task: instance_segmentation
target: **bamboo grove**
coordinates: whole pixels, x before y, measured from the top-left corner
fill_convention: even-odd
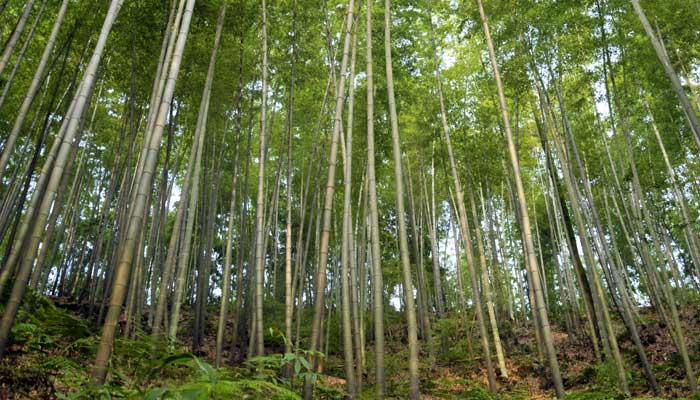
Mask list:
[[[0,61],[0,290],[3,306],[0,327],[0,358],[6,357],[18,311],[29,292],[75,300],[102,329],[91,373],[98,385],[108,378],[115,337],[148,336],[210,356],[217,367],[260,355],[305,350],[320,371],[329,352],[341,356],[348,397],[357,398],[367,384],[378,399],[386,396],[385,346],[388,335],[401,335],[407,348],[408,396],[421,397],[424,359],[439,358],[447,345],[439,334],[441,321],[457,315],[461,324],[476,323],[469,333],[489,390],[496,392],[509,371],[502,332],[518,321],[530,325],[552,395],[564,398],[566,389],[553,327],[586,342],[597,360],[613,363],[619,392],[630,395],[630,371],[639,371],[650,393],[660,392],[653,362],[640,335],[642,308],[651,310],[671,336],[684,371],[677,385],[697,394],[698,341],[687,333],[682,310],[700,302],[700,157],[700,3],[694,0],[469,0],[199,0],[139,1],[1,0],[0,33],[4,45]],[[385,318],[390,313],[402,315],[402,332],[386,332]],[[619,329],[629,338],[634,359],[623,358]],[[305,379],[303,398],[314,398],[314,381]],[[284,336],[283,348],[270,345],[274,331]],[[216,336],[214,349],[204,348],[205,337]],[[288,366],[280,373],[288,378],[296,373]],[[280,321],[269,317],[278,309],[284,312]]]

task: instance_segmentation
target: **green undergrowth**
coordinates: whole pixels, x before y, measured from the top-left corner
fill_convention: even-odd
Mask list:
[[[310,372],[311,366],[308,360],[311,355],[303,351],[252,358],[240,366],[216,369],[207,362],[165,342],[155,342],[147,334],[139,333],[136,340],[117,338],[114,343],[113,357],[110,362],[107,380],[103,386],[94,385],[90,372],[99,341],[99,328],[88,321],[58,307],[45,297],[29,294],[18,314],[17,321],[12,330],[11,343],[6,356],[0,366],[0,399],[11,395],[18,399],[55,398],[68,400],[121,399],[173,400],[238,399],[299,400],[300,386],[304,378],[318,380],[317,398],[328,399],[344,398],[343,391],[326,384],[324,379]],[[281,378],[280,372],[286,363],[298,374],[294,381]],[[270,337],[279,336],[271,330]]]
[[[666,399],[669,397],[626,397],[622,395],[593,389],[589,390],[584,390],[567,394],[564,398],[564,400],[636,400],[659,400]],[[672,397],[676,400],[700,400],[699,396],[695,395],[690,397]]]
[[[265,342],[269,355],[253,358],[242,364],[216,369],[205,359],[194,356],[175,344],[152,340],[148,333],[138,332],[136,341],[119,337],[115,340],[106,383],[101,386],[94,385],[90,372],[99,341],[100,327],[41,296],[28,294],[12,330],[12,339],[7,355],[0,365],[0,399],[12,393],[19,399],[147,399],[152,400],[197,399],[261,399],[278,400],[299,399],[303,378],[316,380],[315,400],[346,399],[343,361],[337,321],[332,319],[328,356],[299,351],[282,355],[286,338],[279,331],[281,314],[275,305],[270,306]],[[552,387],[542,378],[546,373],[546,366],[536,358],[534,338],[521,326],[506,327],[502,336],[511,371],[510,379],[498,378],[498,394],[491,393],[486,385],[481,349],[473,318],[469,314],[447,316],[433,325],[433,350],[422,347],[420,357],[421,393],[428,399],[518,400],[554,398]],[[580,356],[589,350],[583,345],[571,345],[562,360],[565,376],[566,400],[622,400],[615,364],[610,362],[590,363]],[[408,399],[410,383],[407,367],[409,356],[403,316],[391,311],[387,313],[385,365],[387,399]],[[653,365],[655,375],[664,389],[662,398],[682,398],[685,378],[680,358],[670,351],[664,362]],[[361,399],[375,399],[373,338],[368,328],[366,360]],[[631,391],[638,396],[649,392],[632,351],[625,351],[624,355]],[[324,374],[312,373],[309,359],[315,355],[323,358]],[[297,374],[293,380],[283,378],[281,372],[286,364]],[[182,333],[190,331],[184,323]],[[674,393],[669,388],[680,388]]]

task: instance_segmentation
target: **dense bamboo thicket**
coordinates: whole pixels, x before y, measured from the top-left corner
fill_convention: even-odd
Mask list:
[[[700,55],[700,2],[693,0],[468,0],[188,0],[140,1],[0,0],[0,345],[0,398],[65,395],[80,399],[117,395],[167,399],[249,395],[274,398],[588,398],[697,396],[700,361]],[[51,315],[89,328],[60,349],[67,331],[41,319]],[[59,378],[24,378],[24,367],[43,372],[50,363]],[[209,380],[182,378],[181,363],[197,367]],[[22,388],[30,382],[52,382],[44,392]],[[158,384],[157,375],[167,376],[169,389]],[[139,359],[130,358],[137,347],[146,349]],[[75,371],[66,385],[66,364]]]

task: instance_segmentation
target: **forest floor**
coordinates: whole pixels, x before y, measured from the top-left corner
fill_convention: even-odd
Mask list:
[[[214,306],[210,308],[206,335],[199,357],[193,357],[184,346],[174,350],[163,343],[153,343],[145,332],[140,340],[116,339],[108,384],[102,387],[91,386],[89,370],[99,339],[99,328],[79,314],[82,308],[61,299],[48,299],[34,296],[23,307],[13,330],[13,340],[7,355],[0,365],[0,399],[47,399],[178,398],[192,398],[295,399],[300,383],[282,380],[278,374],[281,358],[271,354],[283,352],[283,340],[280,335],[266,335],[266,349],[271,356],[217,370],[213,370],[217,311]],[[422,399],[552,399],[554,390],[546,376],[546,368],[538,359],[533,331],[529,323],[504,324],[501,334],[506,355],[508,378],[498,375],[499,394],[488,393],[486,374],[481,362],[477,332],[471,317],[453,316],[441,320],[434,327],[435,344],[432,356],[423,348],[420,368]],[[700,398],[690,397],[681,363],[670,336],[648,310],[640,309],[640,334],[663,392],[653,397],[638,365],[632,344],[620,325],[618,339],[624,355],[633,398]],[[623,398],[617,388],[616,370],[611,363],[597,362],[589,341],[583,335],[572,337],[555,325],[554,334],[568,400],[598,400]],[[408,392],[407,349],[401,313],[389,312],[386,319],[386,398],[405,399]],[[344,377],[338,319],[331,316],[329,349],[334,349],[325,360],[323,374],[318,375],[316,397],[320,399],[344,399]],[[686,306],[682,311],[691,357],[697,371],[700,367],[700,308]],[[369,373],[364,375],[362,398],[373,399],[372,342],[368,337],[366,360]],[[281,327],[281,307],[271,307],[265,311],[266,323],[272,333]],[[185,311],[181,325],[181,342],[190,344],[191,316]],[[301,332],[303,336],[310,324],[303,323]]]

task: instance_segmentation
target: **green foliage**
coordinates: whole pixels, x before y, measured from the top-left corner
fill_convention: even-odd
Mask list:
[[[459,362],[467,360],[471,358],[471,351],[473,346],[469,342],[473,336],[469,332],[474,332],[475,326],[471,323],[472,319],[471,315],[473,315],[470,310],[466,310],[463,314],[455,314],[449,315],[444,318],[437,320],[435,324],[436,346],[440,348],[440,359],[449,362]]]
[[[620,400],[625,398],[618,393],[612,392],[614,393],[592,389],[590,390],[576,392],[568,394],[563,398],[566,400]]]
[[[261,374],[256,375],[255,379],[237,379],[236,375],[227,375],[223,372],[215,370],[212,366],[195,356],[187,353],[167,357],[161,360],[159,367],[154,370],[154,374],[169,365],[182,364],[190,366],[200,374],[194,381],[168,388],[159,387],[148,390],[143,395],[144,399],[154,400],[159,399],[163,400],[168,399],[196,400],[213,399],[227,399],[233,396],[243,398],[269,398],[275,400],[292,400],[299,399],[298,395],[277,383],[265,381],[265,376]],[[261,363],[269,362],[269,360],[257,360]]]
[[[320,352],[301,349],[295,349],[295,351],[283,354],[274,354],[254,357],[245,361],[244,365],[254,379],[264,380],[279,384],[285,381],[278,375],[283,368],[288,365],[292,368],[294,375],[303,380],[309,378],[312,382],[316,382],[318,375],[313,369],[310,361],[314,358],[322,359],[326,356]],[[284,343],[291,344],[281,331],[270,328],[269,331],[270,336],[278,338]]]
[[[67,341],[78,340],[90,336],[93,332],[87,321],[77,317],[73,314],[57,307],[46,297],[33,293],[28,293],[24,305],[18,318],[36,326],[42,330],[48,332],[52,335],[59,336]]]
[[[166,369],[178,366],[188,366],[195,375],[189,382],[168,387],[152,388],[143,393],[145,399],[227,399],[232,396],[244,398],[269,398],[275,400],[290,400],[300,398],[291,388],[290,382],[280,377],[280,373],[285,365],[291,365],[297,377],[302,381],[308,378],[313,381],[317,381],[317,374],[313,371],[310,361],[310,357],[323,357],[322,353],[299,350],[282,355],[278,354],[254,357],[248,360],[243,364],[243,368],[232,369],[224,368],[217,370],[200,358],[188,353],[175,354],[162,358],[148,376],[150,382],[157,375],[162,374]],[[278,332],[284,342],[289,340]],[[274,331],[270,328],[270,334],[275,335]]]
[[[659,382],[674,385],[682,385],[685,378],[682,359],[678,353],[674,352],[665,362],[652,365],[652,369]]]
[[[606,399],[616,399],[620,396],[618,374],[617,368],[613,360],[599,363],[587,367],[577,376],[570,381],[570,385],[585,385],[591,389],[584,392],[579,392],[575,395],[585,396],[589,394],[591,396],[604,395],[613,397],[603,397]],[[578,399],[587,399],[588,397],[575,397]],[[590,397],[592,399],[597,399],[600,397]]]
[[[486,400],[496,400],[500,397],[484,388],[476,388],[467,390],[461,394],[456,398],[461,399]]]
[[[42,329],[41,329],[36,325],[28,323],[17,323],[12,328],[11,334],[14,339],[14,344],[19,346],[26,347],[27,350],[35,351],[53,345],[53,338]]]
[[[322,379],[318,380],[314,390],[314,398],[321,400],[343,400],[347,398],[347,392],[344,390],[345,386],[333,386],[326,384],[325,380]]]
[[[57,307],[45,297],[29,293],[18,315],[18,322],[12,327],[10,354],[17,357],[18,361],[0,371],[0,383],[16,388],[19,395],[32,396],[74,391],[78,388],[91,385],[88,372],[88,359],[93,356],[96,345],[96,340],[87,321]]]
[[[164,400],[168,399],[187,400],[228,399],[232,398],[253,399],[259,399],[263,398],[275,400],[295,400],[300,399],[300,396],[290,390],[269,382],[254,380],[243,380],[235,381],[224,380],[215,383],[209,382],[195,382],[186,384],[174,389],[154,389],[148,392],[144,395],[144,399],[153,400],[159,399]]]
[[[228,368],[216,369],[204,360],[189,353],[171,353],[169,343],[154,340],[148,335],[141,335],[135,340],[116,338],[107,382],[101,386],[96,386],[90,375],[91,364],[97,347],[98,337],[93,335],[87,321],[59,308],[42,296],[31,296],[21,310],[22,322],[15,324],[12,331],[13,352],[28,358],[29,364],[0,368],[0,384],[18,388],[18,393],[49,393],[65,400],[82,400],[123,398],[134,399],[220,399],[237,398],[248,399],[267,398],[277,400],[294,400],[299,398],[290,382],[280,378],[281,368],[289,362],[302,380],[308,376],[315,380],[316,376],[309,361],[310,357],[324,355],[301,350],[288,354],[259,357],[248,360],[242,368]],[[324,386],[329,394],[333,389]]]
[[[608,392],[603,390],[593,389],[589,389],[578,392],[568,393],[564,399],[567,400],[621,400],[626,397],[616,392]]]
[[[606,390],[612,392],[616,391],[619,384],[617,368],[613,360],[601,363],[594,366],[595,371],[594,380],[595,386],[603,390]]]

